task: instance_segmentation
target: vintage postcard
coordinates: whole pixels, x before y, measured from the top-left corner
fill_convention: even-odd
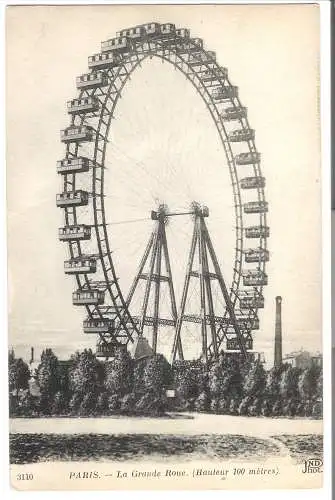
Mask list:
[[[8,210],[10,475],[12,488],[19,490],[167,490],[196,490],[321,489],[324,475],[321,235],[320,10],[318,4],[278,5],[8,6],[6,17],[6,73]]]

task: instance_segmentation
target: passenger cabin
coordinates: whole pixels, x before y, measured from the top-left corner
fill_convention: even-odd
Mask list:
[[[243,285],[246,286],[260,286],[267,285],[268,283],[268,279],[267,275],[263,272],[259,270],[251,270],[244,273],[243,280]]]
[[[246,292],[245,295],[239,296],[239,300],[240,300],[239,304],[241,309],[245,309],[264,308],[264,299],[263,295],[256,295],[252,292],[250,293]]]
[[[258,177],[250,177],[242,178],[240,182],[240,187],[243,189],[264,188],[265,186],[265,178],[260,176],[256,176]]]
[[[236,316],[237,323],[239,328],[242,330],[248,329],[249,330],[255,330],[259,329],[259,320],[256,316],[256,318],[250,318],[247,316]],[[231,321],[230,320],[230,325],[232,325]],[[232,331],[234,330],[230,328],[231,332]]]
[[[265,262],[269,261],[269,254],[268,250],[262,248],[259,248],[255,249],[248,249],[244,250],[245,260],[245,262],[249,263],[256,262]]]
[[[106,69],[118,66],[120,63],[120,58],[113,52],[109,52],[107,53],[101,53],[93,55],[88,58],[88,67],[92,69]],[[102,43],[106,43],[108,42],[104,42]]]
[[[97,289],[80,289],[72,293],[72,299],[73,305],[77,306],[96,305],[104,305],[105,292]]]
[[[89,334],[94,334],[107,333],[112,330],[114,329],[114,320],[106,319],[95,318],[93,319],[89,319],[84,321],[83,324],[83,329],[84,333]]]
[[[240,350],[240,345],[236,337],[232,339],[227,339],[226,346],[226,350]],[[244,341],[245,349],[248,350],[252,350],[253,348],[253,343],[252,339],[248,338],[247,337]]]
[[[236,98],[238,95],[238,87],[234,86],[228,86],[226,87],[218,87],[214,89],[213,88],[212,95],[213,99],[220,101],[224,101],[230,99]]]
[[[60,241],[70,241],[89,240],[91,237],[91,227],[86,225],[70,225],[59,228],[58,232]]]
[[[161,25],[158,23],[149,23],[144,25],[146,36],[151,37],[160,35],[161,31]]]
[[[93,161],[86,158],[82,156],[78,156],[74,158],[66,158],[57,162],[57,174],[67,174],[84,172],[88,172],[91,167],[93,167]]]
[[[249,202],[244,204],[244,212],[248,214],[259,213],[264,213],[268,211],[268,203],[264,201],[252,201],[254,202]]]
[[[124,37],[110,39],[101,43],[101,50],[103,53],[108,52],[113,52],[117,54],[120,54],[128,52],[131,48],[131,43],[129,39],[127,37],[123,36]]]
[[[231,131],[228,136],[230,142],[241,142],[245,141],[254,140],[255,136],[255,134],[254,130],[245,128],[247,129],[239,129]]]
[[[64,130],[61,131],[61,141],[65,143],[76,142],[86,142],[93,141],[95,136],[95,131],[93,127],[86,125],[80,126],[70,126]]]
[[[116,33],[116,35],[117,39],[122,38],[128,38],[134,40],[138,40],[145,37],[146,33],[145,27],[142,25],[143,26],[138,26],[126,29]]]
[[[201,73],[201,80],[206,83],[207,82],[211,82],[216,81],[219,79],[226,79],[228,76],[228,69],[225,67],[221,67],[218,71],[217,68],[216,68],[212,70],[206,70]]]
[[[175,30],[175,35],[182,38],[187,38],[187,40],[190,36],[190,31],[189,29],[181,28]]]
[[[247,117],[247,108],[243,107],[229,107],[231,108],[226,108],[221,114],[222,119],[225,121],[241,120]]]
[[[84,206],[88,205],[88,192],[83,190],[78,190],[74,191],[64,192],[56,195],[56,206],[61,208],[77,206]]]
[[[92,89],[100,87],[103,87],[108,85],[108,79],[107,75],[102,72],[91,72],[93,73],[84,74],[76,78],[76,83],[77,89]]]
[[[260,153],[256,152],[248,152],[244,153],[241,153],[235,156],[235,161],[237,165],[247,165],[256,164],[260,162]]]
[[[265,238],[269,237],[270,233],[270,228],[267,226],[251,226],[246,228],[245,229],[245,234],[246,238]]]
[[[198,51],[202,49],[203,45],[203,40],[199,38],[193,38],[195,39],[191,39],[185,43],[182,44],[177,46],[178,53],[184,53]]]
[[[102,357],[104,358],[115,357],[117,351],[121,349],[122,349],[126,350],[126,346],[124,343],[124,345],[114,342],[105,343],[99,342],[96,346],[96,357]]]
[[[207,51],[205,52],[200,52],[196,54],[193,59],[189,61],[189,65],[192,66],[202,66],[204,63],[207,66],[212,63],[216,61],[216,56],[215,52],[211,51]]]
[[[96,258],[91,257],[86,257],[82,256],[82,257],[75,258],[64,262],[64,268],[65,274],[78,274],[95,273],[97,268]]]
[[[166,23],[161,25],[160,26],[160,30],[162,35],[175,35],[176,29],[175,30],[175,25],[171,23]]]
[[[67,109],[69,114],[92,112],[97,111],[99,108],[99,102],[97,98],[93,96],[83,98],[79,99],[74,99],[70,101],[67,102]]]

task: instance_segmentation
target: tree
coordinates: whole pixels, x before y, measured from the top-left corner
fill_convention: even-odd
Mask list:
[[[201,392],[197,398],[196,399],[194,405],[196,411],[200,412],[204,412],[208,410],[209,406],[209,400],[208,396],[206,392]]]
[[[18,395],[20,389],[24,390],[28,389],[30,376],[30,372],[28,366],[21,358],[15,359],[14,355],[10,353],[9,358],[9,373],[8,378],[9,376],[9,391],[14,392]]]
[[[238,399],[234,398],[232,398],[230,402],[229,409],[229,413],[233,415],[237,415],[239,406],[239,402]]]
[[[243,386],[243,390],[245,395],[253,398],[260,397],[263,393],[265,388],[266,382],[266,374],[263,365],[259,361],[255,361],[255,362],[251,364],[249,369],[244,380]]]
[[[183,407],[187,406],[186,401],[190,402],[190,401],[195,399],[199,394],[199,386],[198,382],[201,375],[200,374],[203,369],[202,365],[196,362],[180,361],[176,361],[173,366],[173,370],[174,382],[176,389],[177,396],[180,404]]]
[[[121,399],[120,404],[120,410],[122,413],[126,413],[126,414],[132,411],[133,411],[135,403],[135,395],[132,393],[128,394],[127,394]]]
[[[228,356],[221,356],[220,361],[212,366],[209,372],[208,381],[209,389],[212,396],[222,398],[231,397],[240,398],[242,393],[242,377],[239,360],[229,354]]]
[[[320,371],[318,379],[316,385],[315,398],[316,400],[321,402],[323,398],[323,372],[321,368]]]
[[[248,414],[251,416],[257,416],[260,414],[261,410],[261,399],[259,398],[254,398],[251,402],[248,409]]]
[[[224,382],[224,377],[223,373],[222,364],[220,363],[216,363],[210,368],[208,380],[209,378],[209,389],[211,396],[215,398],[219,398],[222,394],[222,389]]]
[[[301,370],[295,367],[287,365],[282,373],[280,380],[279,388],[281,397],[286,400],[291,399],[298,400],[299,395],[298,386],[298,381]]]
[[[249,396],[247,396],[243,398],[239,405],[238,411],[239,415],[247,415],[248,413],[250,402],[251,401]]]
[[[112,394],[114,395],[109,396],[107,401],[108,409],[112,413],[117,411],[119,409],[120,405],[120,401],[117,394]]]
[[[283,414],[282,401],[281,399],[277,399],[273,404],[271,412],[271,414],[273,417],[282,415]]]
[[[298,388],[299,394],[302,400],[312,399],[317,391],[318,381],[321,371],[319,367],[313,365],[310,367],[305,369],[300,375],[298,379]]]
[[[78,393],[74,393],[71,398],[69,402],[69,408],[72,415],[77,415],[82,399],[82,395]]]
[[[97,398],[96,409],[97,413],[103,415],[107,413],[108,407],[108,395],[107,391],[104,391],[100,393]]]
[[[167,387],[171,384],[172,380],[172,371],[170,365],[162,354],[157,354],[146,359],[146,362],[144,366],[143,373],[142,383],[144,392],[151,392],[157,396],[163,396]]]
[[[112,361],[105,363],[105,380],[104,384],[106,389],[109,394],[116,394],[121,397],[132,390],[133,382],[133,364],[129,352],[123,349],[116,350],[116,356]]]
[[[51,349],[47,349],[41,353],[41,361],[38,366],[36,374],[37,378],[37,382],[41,392],[41,394],[48,396],[51,400],[60,388],[60,370],[59,363],[58,359]]]
[[[90,415],[94,414],[96,407],[97,399],[97,395],[93,392],[88,392],[84,397],[80,405],[79,410],[79,415],[87,416]]]
[[[261,414],[266,417],[270,416],[271,414],[271,400],[270,400],[266,398],[262,400],[261,407]]]
[[[18,401],[18,405],[20,414],[26,417],[29,416],[33,415],[36,410],[36,404],[35,400],[31,394],[30,393],[28,389],[25,389],[20,391]]]
[[[104,368],[102,363],[97,360],[91,349],[85,349],[82,353],[73,358],[72,362],[72,366],[69,370],[69,383],[71,392],[84,396],[90,393],[98,393],[103,384],[104,376]]]
[[[268,399],[274,401],[278,399],[280,395],[280,384],[281,376],[284,370],[284,366],[282,365],[279,367],[274,367],[269,370],[266,375],[265,393]]]
[[[52,413],[53,415],[57,415],[65,413],[67,409],[67,400],[63,392],[59,391],[55,394],[55,395],[53,399],[52,409]]]

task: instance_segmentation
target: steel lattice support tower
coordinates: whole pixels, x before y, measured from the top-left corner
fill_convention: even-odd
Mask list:
[[[157,350],[158,326],[171,326],[176,327],[177,319],[177,310],[167,240],[165,227],[167,220],[166,213],[167,207],[162,204],[157,212],[152,212],[151,217],[156,223],[140,263],[138,271],[129,292],[126,304],[129,309],[136,290],[140,282],[145,282],[145,287],[143,299],[139,316],[132,316],[135,322],[140,335],[143,335],[143,330],[145,326],[152,326],[152,349],[155,354]],[[161,317],[160,303],[161,301],[161,289],[163,282],[168,286],[170,307],[171,311],[171,318]],[[176,347],[179,356],[183,360],[183,353],[181,343],[179,340]],[[153,316],[148,316],[148,306],[153,297]],[[163,275],[163,269],[165,269],[165,273]]]
[[[208,359],[208,346],[212,344],[214,352],[215,359],[219,356],[218,347],[217,330],[226,320],[232,326],[241,352],[246,357],[247,355],[244,340],[235,314],[234,307],[230,299],[229,293],[222,274],[220,268],[208,230],[204,218],[209,216],[208,207],[200,208],[199,204],[194,204],[194,226],[186,273],[179,313],[176,326],[176,330],[172,352],[172,360],[174,361],[178,355],[178,351],[179,347],[182,343],[181,338],[181,330],[183,322],[186,321],[201,324],[201,340],[202,344],[201,357],[206,363]],[[185,314],[185,308],[188,296],[190,282],[191,278],[197,278],[199,281],[200,295],[200,315],[189,314]],[[219,290],[223,297],[228,314],[227,319],[215,315],[213,299],[212,283],[215,279],[219,285]],[[198,255],[198,265],[195,269],[195,263],[196,255]],[[210,273],[210,264],[214,271]]]

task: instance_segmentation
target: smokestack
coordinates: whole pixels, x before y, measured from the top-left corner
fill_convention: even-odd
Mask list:
[[[34,347],[31,347],[31,355],[30,364],[34,362]]]
[[[274,367],[280,367],[282,364],[282,326],[281,309],[282,297],[277,295],[276,299],[276,308],[275,331],[275,336],[274,359]]]

